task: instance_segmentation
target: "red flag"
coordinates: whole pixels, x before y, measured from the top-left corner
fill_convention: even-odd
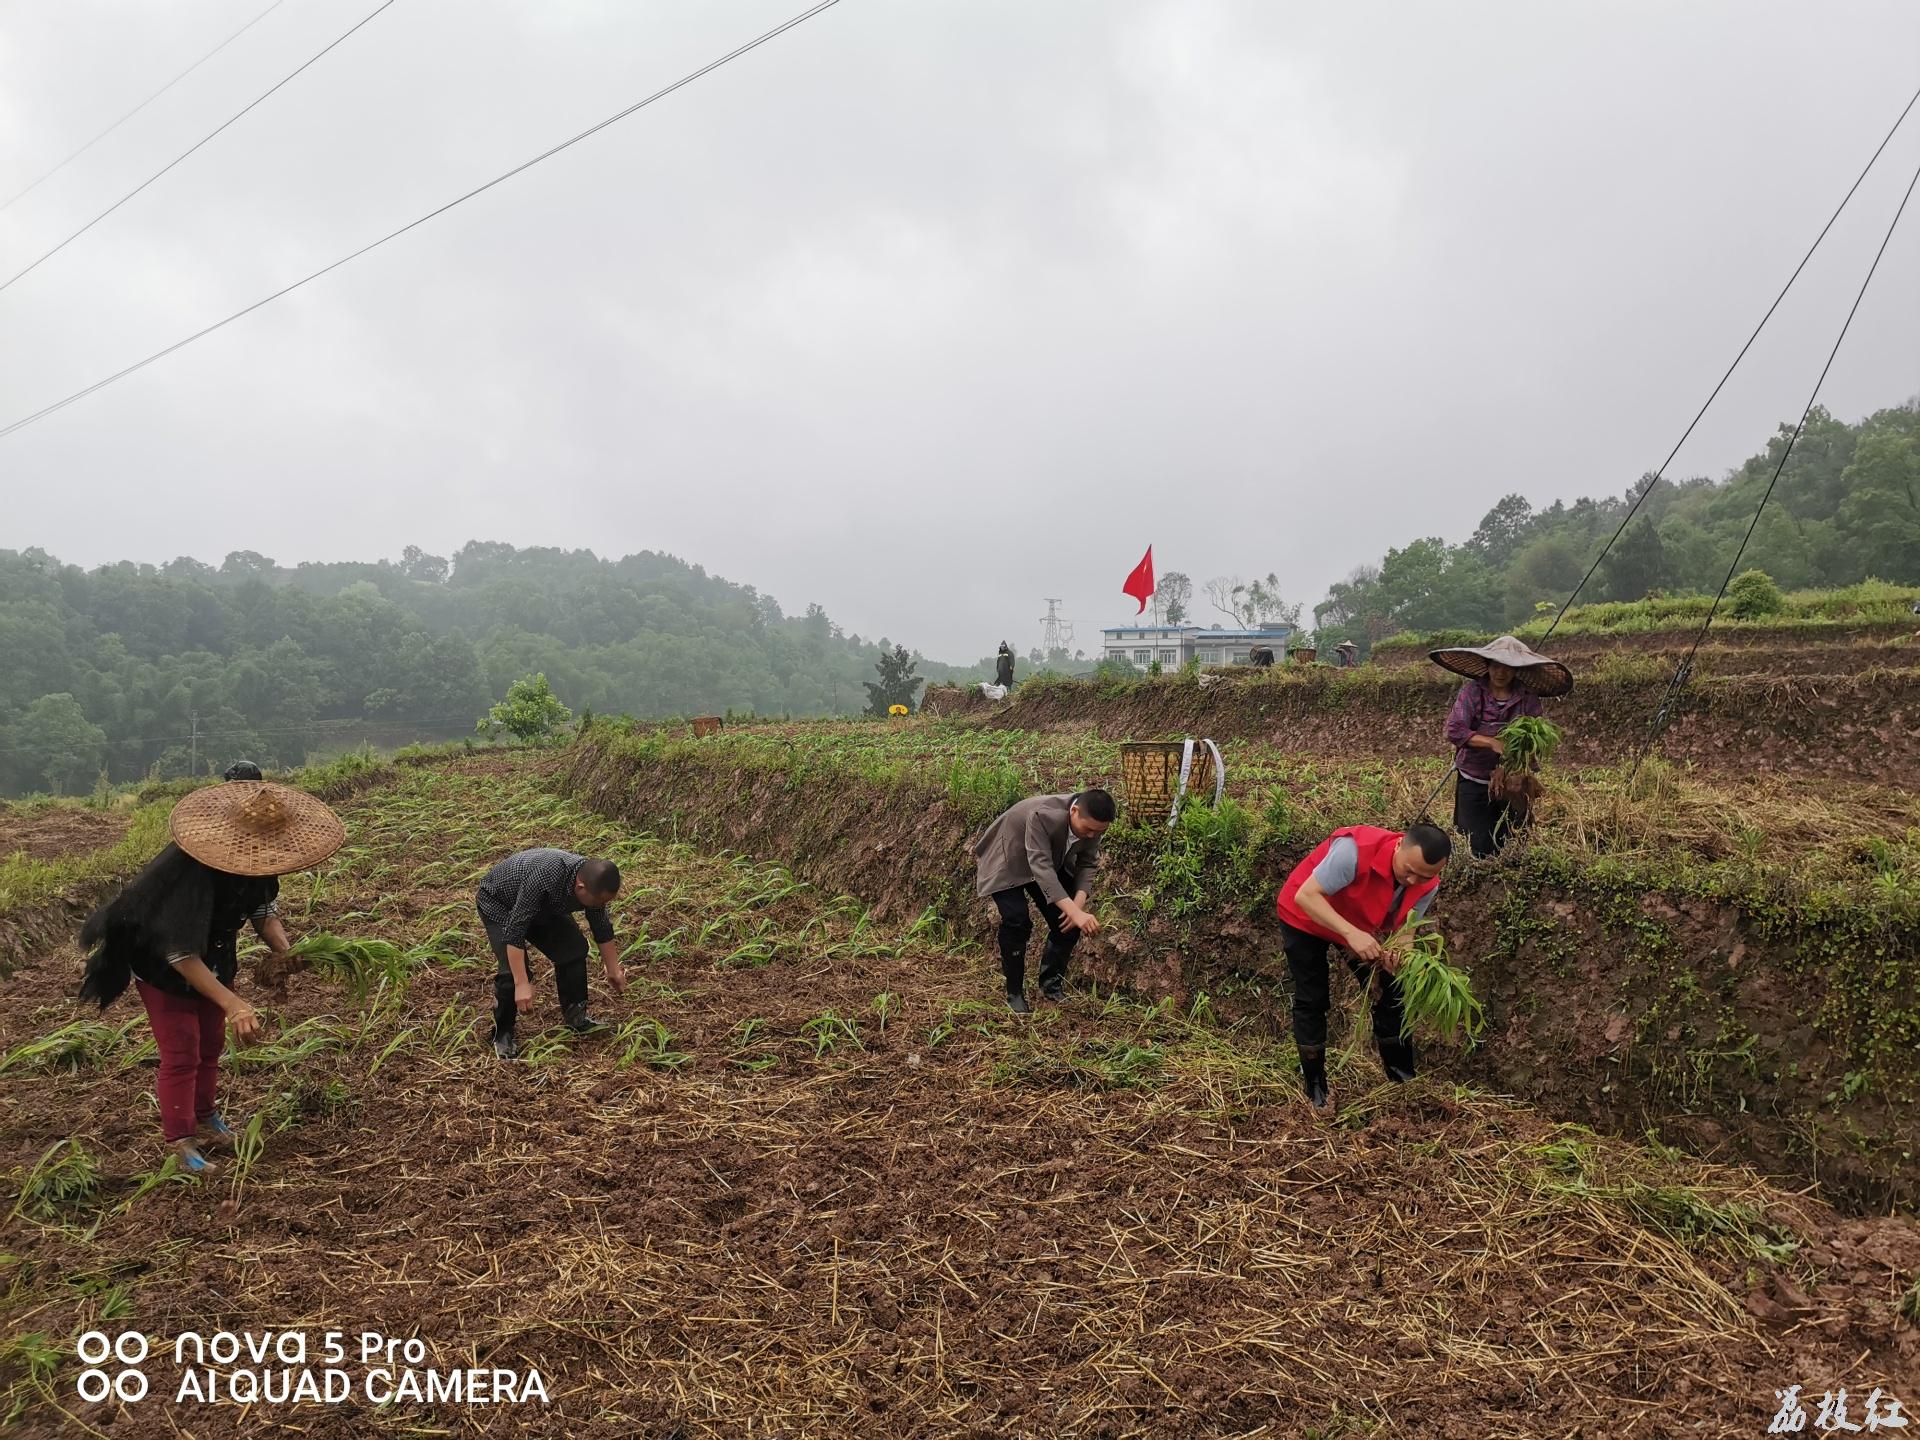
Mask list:
[[[1144,613],[1148,599],[1155,593],[1155,585],[1151,546],[1149,546],[1143,559],[1128,577],[1122,588],[1124,593],[1138,600],[1140,609],[1135,613]]]

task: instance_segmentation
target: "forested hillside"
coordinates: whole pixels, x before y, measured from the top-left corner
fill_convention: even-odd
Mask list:
[[[253,551],[231,553],[218,568],[185,557],[159,567],[126,562],[86,572],[34,548],[0,555],[0,782],[8,792],[90,789],[104,768],[113,781],[184,772],[197,730],[200,760],[244,754],[268,764],[290,764],[369,732],[390,742],[470,731],[488,703],[528,671],[545,672],[560,698],[575,709],[657,716],[732,710],[811,715],[861,710],[884,640],[845,634],[817,605],[789,618],[772,598],[652,551],[604,561],[591,553],[471,542],[449,560],[408,547],[400,561],[281,565]],[[975,673],[921,662],[920,677],[937,679]]]
[[[1503,497],[1463,543],[1418,538],[1336,584],[1315,612],[1322,647],[1349,637],[1364,646],[1389,634],[1450,629],[1495,630],[1529,618],[1539,604],[1565,600],[1650,477],[1620,497],[1559,502],[1537,512],[1521,494]],[[1904,584],[1920,583],[1920,400],[1847,424],[1816,408],[1789,458],[1740,566],[1765,570],[1785,590],[1850,585],[1871,577]],[[1721,582],[1792,432],[1784,424],[1766,448],[1723,480],[1696,478],[1658,484],[1581,597],[1585,601],[1636,600],[1653,593],[1713,592]]]

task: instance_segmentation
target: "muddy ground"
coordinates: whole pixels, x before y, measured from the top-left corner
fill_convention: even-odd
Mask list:
[[[1388,1089],[1362,1052],[1339,1069],[1340,1122],[1317,1124],[1297,1101],[1285,1049],[1156,1010],[1085,996],[1019,1021],[993,1003],[997,980],[983,952],[891,925],[763,867],[649,841],[553,798],[537,774],[495,757],[412,773],[342,804],[351,840],[335,864],[286,890],[292,930],[383,936],[433,956],[400,986],[301,969],[254,998],[274,1014],[275,1041],[229,1067],[228,1114],[285,1118],[251,1166],[137,1193],[161,1151],[140,1024],[77,1069],[9,1068],[0,1100],[17,1207],[26,1167],[67,1137],[100,1157],[99,1191],[55,1218],[17,1211],[0,1228],[4,1332],[68,1347],[79,1330],[371,1329],[424,1339],[434,1363],[539,1367],[552,1397],[545,1406],[241,1407],[78,1401],[70,1356],[36,1387],[15,1346],[0,1361],[17,1434],[747,1436],[1636,1436],[1763,1434],[1785,1386],[1851,1389],[1856,1421],[1873,1386],[1920,1403],[1920,1340],[1894,1307],[1920,1267],[1920,1233],[1904,1221],[1850,1221],[1730,1170],[1556,1126],[1520,1105],[1431,1080]],[[530,1060],[503,1065],[484,1044],[490,977],[469,907],[472,878],[497,854],[539,842],[614,853],[630,878],[615,917],[634,983],[616,1000],[595,975],[598,1008],[624,1030],[560,1048],[544,963]],[[47,952],[18,974],[0,1024],[0,1056],[72,1019],[73,956]],[[151,1366],[157,1395],[177,1381],[170,1360]],[[140,1012],[124,999],[105,1018],[117,1027]]]
[[[101,810],[60,805],[21,809],[0,804],[0,860],[21,852],[34,859],[47,860],[110,846],[125,833],[128,821],[127,810]]]

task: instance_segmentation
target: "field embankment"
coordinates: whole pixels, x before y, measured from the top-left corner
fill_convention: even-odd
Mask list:
[[[1111,683],[1035,680],[998,705],[937,692],[937,713],[963,716],[992,729],[1091,732],[1106,740],[1149,739],[1178,733],[1241,741],[1337,760],[1449,755],[1442,730],[1459,681],[1431,666],[1277,667],[1267,671],[1160,677]],[[1664,757],[1708,772],[1736,777],[1772,769],[1814,780],[1909,785],[1920,775],[1920,665],[1823,675],[1739,674],[1697,676],[1684,691],[1659,746]],[[1645,656],[1583,672],[1573,695],[1546,703],[1547,715],[1566,733],[1561,762],[1574,767],[1617,765],[1645,744],[1671,671]]]
[[[1920,815],[1913,797],[1856,791],[1830,809],[1780,786],[1738,793],[1699,784],[1656,762],[1629,793],[1617,772],[1576,775],[1534,834],[1495,863],[1456,865],[1437,912],[1452,947],[1489,1003],[1490,1033],[1478,1051],[1442,1062],[1568,1118],[1638,1136],[1650,1128],[1703,1154],[1738,1157],[1862,1208],[1920,1199],[1913,1057],[1920,1031]],[[575,746],[563,783],[572,796],[601,812],[696,843],[782,860],[811,882],[851,891],[902,921],[930,911],[964,934],[986,935],[987,911],[973,896],[969,839],[1004,805],[1025,792],[1118,781],[1116,747],[1096,734],[1038,733],[919,721],[910,726],[776,726],[740,729],[706,741],[598,726]],[[1287,870],[1335,824],[1405,823],[1443,767],[1321,764],[1278,747],[1240,743],[1227,752],[1237,819],[1170,832],[1120,828],[1110,837],[1103,889],[1109,932],[1081,949],[1078,972],[1149,998],[1208,995],[1213,1006],[1283,1026],[1288,1000],[1270,902]]]

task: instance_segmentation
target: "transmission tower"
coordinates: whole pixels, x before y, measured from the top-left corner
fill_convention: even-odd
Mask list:
[[[1042,618],[1043,632],[1042,651],[1049,657],[1057,651],[1067,650],[1071,645],[1074,634],[1074,625],[1058,616],[1058,607],[1063,601],[1056,598],[1046,598],[1048,613]]]

